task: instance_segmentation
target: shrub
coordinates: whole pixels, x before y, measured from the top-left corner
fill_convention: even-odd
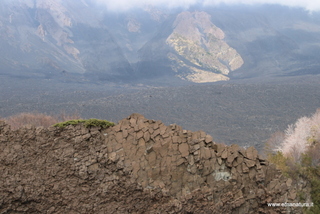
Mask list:
[[[283,142],[284,142],[285,137],[285,133],[283,132],[276,132],[269,138],[265,145],[264,150],[264,154],[275,154],[279,151],[281,151],[281,147]]]
[[[286,136],[284,141],[282,145],[282,152],[287,156],[289,156],[295,160],[293,161],[300,161],[301,154],[304,153],[308,145],[308,138],[310,138],[311,134],[311,127],[312,121],[311,119],[306,117],[302,117],[293,125],[289,126],[287,130],[286,131]]]
[[[285,175],[288,175],[289,173],[288,163],[289,159],[285,157],[281,151],[277,151],[276,153],[271,153],[267,155],[267,159],[270,160],[268,161],[276,165],[276,167],[282,171]]]
[[[319,214],[320,212],[320,182],[319,178],[315,178],[311,180],[311,198],[314,205],[314,206],[309,209],[306,213],[309,214]]]
[[[97,127],[106,128],[116,125],[112,122],[110,122],[106,120],[93,119],[90,119],[86,120],[84,124],[86,128],[87,127]]]
[[[307,181],[308,181],[311,186],[311,190],[310,194],[314,206],[305,210],[305,213],[310,214],[320,213],[320,136],[320,109],[318,109],[316,113],[310,117],[302,117],[294,124],[289,126],[285,132],[285,136],[281,140],[281,134],[274,134],[267,142],[265,148],[265,155],[270,162],[273,163],[283,172],[294,179],[298,178],[302,178]],[[300,192],[300,199],[305,199],[306,197]]]
[[[36,127],[41,126],[46,127],[46,128],[54,124],[64,121],[74,119],[79,119],[80,117],[78,113],[77,112],[71,115],[68,115],[64,112],[63,112],[59,114],[61,115],[54,115],[56,116],[51,115],[47,115],[42,113],[22,113],[8,117],[9,118],[4,118],[4,121],[11,126],[12,129],[15,130],[26,125],[31,125]]]
[[[76,125],[80,123],[83,123],[87,120],[80,119],[78,120],[71,120],[63,122],[57,123],[52,126],[57,127],[63,128],[70,125]]]
[[[288,126],[284,133],[282,132],[277,132],[270,137],[265,146],[264,150],[265,156],[270,153],[274,154],[278,151],[281,151],[285,157],[292,159],[292,161],[297,162],[301,162],[301,155],[306,152],[307,148],[316,142],[320,142],[320,109],[318,109],[316,113],[310,117],[303,117],[297,120],[297,122]]]
[[[81,117],[78,111],[73,112],[73,114],[68,114],[64,111],[62,111],[59,115],[55,116],[58,118],[58,122],[68,121],[70,120],[74,120],[81,119]]]
[[[304,158],[302,164],[306,163],[307,166],[316,167],[320,166],[320,142],[316,142],[308,147],[308,148],[304,154]],[[307,159],[308,161],[307,164],[305,160],[306,160]]]
[[[315,153],[319,154],[320,150],[319,151],[320,146],[319,146],[311,148],[311,146],[304,155],[303,153],[301,164],[300,175],[306,178],[311,185],[311,199],[314,205],[314,206],[307,210],[306,213],[309,214],[313,214],[320,213],[320,165],[314,163],[314,158],[313,154]],[[318,160],[320,158],[318,157],[317,157]]]
[[[39,126],[49,127],[50,126],[53,124],[58,122],[57,118],[53,117],[54,116],[47,115],[40,113],[22,113],[20,114],[11,116],[7,118],[5,118],[6,123],[10,125],[12,129],[16,130],[17,129],[21,127],[26,125]]]
[[[36,127],[40,126],[47,127],[45,128],[52,126],[52,125],[56,127],[65,127],[69,125],[76,125],[80,123],[83,123],[85,127],[89,128],[90,127],[97,127],[106,128],[112,126],[116,125],[115,124],[106,120],[92,119],[85,120],[80,118],[80,116],[77,111],[75,113],[71,115],[64,112],[62,112],[58,115],[52,116],[53,115],[48,115],[40,113],[22,113],[8,117],[3,119],[6,123],[10,125],[13,130],[15,130],[26,125],[31,125]]]
[[[110,122],[106,120],[92,119],[84,120],[80,119],[82,120],[71,120],[64,122],[58,123],[52,126],[57,127],[63,128],[70,125],[76,125],[80,123],[83,123],[86,128],[95,127],[107,128],[116,125],[112,122]]]

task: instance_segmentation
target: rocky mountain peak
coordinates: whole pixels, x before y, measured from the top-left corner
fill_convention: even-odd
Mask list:
[[[60,3],[63,1],[57,0],[59,1],[51,0],[37,0],[36,3],[36,7],[39,9],[43,9],[48,11],[48,12],[59,26],[64,27],[71,27],[72,25],[72,23],[71,18],[66,15],[67,9]]]
[[[317,46],[319,38],[318,33],[317,15],[307,16],[301,11],[278,8],[281,13],[289,15],[290,20],[271,12],[267,7],[261,9],[261,13],[256,13],[253,8],[249,8],[247,12],[241,8],[202,8],[185,10],[181,9],[174,10],[166,9],[149,5],[122,13],[111,12],[93,0],[56,0],[3,0],[0,4],[0,47],[2,51],[0,55],[1,73],[7,75],[35,77],[54,78],[63,71],[80,76],[80,79],[87,80],[92,77],[96,80],[124,81],[134,79],[140,81],[147,79],[168,76],[177,83],[185,80],[199,83],[229,80],[231,71],[233,77],[242,76],[279,75],[280,73],[301,72],[307,65],[311,68],[305,72],[317,73],[318,69]]]
[[[174,49],[174,52],[169,56],[172,61],[176,62],[174,69],[178,72],[180,77],[195,82],[211,82],[223,80],[227,80],[229,72],[237,69],[241,67],[243,63],[243,60],[237,51],[231,47],[223,40],[225,36],[224,32],[219,28],[214,25],[211,21],[211,17],[208,13],[199,11],[193,12],[186,11],[179,14],[173,24],[173,32],[166,41],[168,45]],[[192,73],[181,73],[180,71],[188,68]]]
[[[224,32],[213,24],[211,21],[211,16],[205,12],[201,11],[192,12],[186,11],[181,13],[180,13],[173,24],[175,34],[176,33],[182,35],[187,38],[200,43],[204,40],[205,41],[207,36],[212,35],[216,38],[221,40],[224,39]]]

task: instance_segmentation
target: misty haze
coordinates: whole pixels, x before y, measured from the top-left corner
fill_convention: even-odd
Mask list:
[[[310,132],[319,128],[316,121],[317,110],[320,106],[320,4],[313,1],[238,1],[179,1],[147,1],[69,0],[1,0],[0,5],[0,82],[0,119],[10,123],[12,130],[19,114],[49,116],[51,121],[60,122],[65,119],[97,118],[118,123],[134,113],[140,114],[151,121],[159,121],[169,127],[182,126],[184,133],[201,131],[199,139],[207,139],[208,146],[213,142],[246,149],[255,147],[261,155],[274,140],[276,136],[282,136],[281,143],[293,142],[294,130],[289,128],[298,126],[301,117],[309,118]],[[305,137],[317,147],[319,135]],[[229,180],[228,173],[215,175],[218,180]],[[0,213],[11,213],[7,208],[0,201]],[[300,162],[302,151],[294,157]],[[274,151],[286,152],[278,146]],[[52,119],[60,114],[64,115],[58,119]],[[115,128],[114,132],[122,132],[120,128]],[[292,134],[283,137],[290,129]],[[265,163],[256,156],[254,160]],[[142,119],[134,114],[135,120]],[[243,157],[251,160],[251,155]],[[249,211],[248,204],[243,209]],[[183,158],[189,158],[189,152]],[[161,135],[168,134],[164,130]]]

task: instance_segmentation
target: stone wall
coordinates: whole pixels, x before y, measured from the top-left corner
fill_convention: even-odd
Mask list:
[[[167,126],[160,121],[149,120],[138,114],[133,114],[127,118],[122,120],[115,126],[107,129],[93,128],[88,129],[80,125],[63,128],[51,127],[47,129],[39,127],[27,127],[14,131],[4,123],[0,121],[0,168],[2,173],[0,177],[0,213],[15,213],[19,212],[32,213],[259,213],[275,213],[290,212],[301,213],[299,209],[292,210],[279,207],[268,207],[267,203],[274,203],[297,202],[297,191],[292,180],[284,177],[275,167],[259,156],[257,150],[252,147],[244,149],[236,145],[228,146],[214,143],[212,137],[201,131],[195,132],[188,131],[175,124]]]

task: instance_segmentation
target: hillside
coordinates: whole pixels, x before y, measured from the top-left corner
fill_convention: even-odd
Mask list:
[[[149,120],[138,114],[132,114],[114,126],[104,129],[97,127],[86,128],[80,124],[63,128],[56,127],[44,128],[26,127],[13,131],[4,122],[0,122],[0,167],[3,172],[0,176],[1,193],[0,212],[50,213],[209,213],[281,213],[287,210],[296,213],[301,213],[301,208],[271,207],[268,203],[298,202],[297,190],[307,192],[307,185],[299,183],[298,187],[292,179],[284,177],[275,167],[259,156],[257,151],[252,147],[244,149],[236,145],[227,146],[213,142],[211,136],[202,131],[194,132],[183,130],[180,126],[173,124],[169,126],[164,125],[161,121]]]
[[[252,6],[225,6],[207,7],[195,6],[188,9],[166,9],[150,5],[125,12],[111,12],[94,0],[75,1],[71,0],[60,1],[46,0],[25,1],[15,0],[2,0],[0,4],[0,48],[0,75],[34,78],[96,83],[100,81],[111,83],[158,81],[165,85],[168,81],[179,85],[192,82],[203,83],[255,77],[259,78],[313,74],[319,74],[319,58],[318,54],[319,34],[319,13],[309,14],[302,9],[268,5]]]
[[[92,1],[82,1],[78,2],[70,0],[62,1],[49,1],[37,0],[24,2],[16,1],[2,1],[0,5],[1,41],[0,46],[2,50],[8,50],[0,52],[1,73],[13,76],[20,76],[50,78],[56,79],[68,75],[75,76],[78,81],[90,80],[94,81],[98,80],[116,82],[143,78],[147,76],[163,76],[165,72],[171,76],[176,76],[179,81],[181,72],[187,75],[196,75],[204,72],[213,75],[217,73],[228,74],[229,70],[233,70],[241,66],[242,62],[238,60],[230,66],[218,61],[225,61],[230,64],[234,57],[242,58],[223,41],[223,37],[215,35],[216,27],[210,22],[210,15],[204,12],[198,14],[195,21],[201,23],[204,16],[208,24],[201,26],[195,25],[191,30],[185,27],[188,22],[175,27],[170,18],[178,15],[177,20],[181,19],[182,14],[176,13],[167,14],[159,9],[151,7],[144,8],[125,14],[119,14],[107,13]],[[164,62],[152,64],[159,59],[167,61],[172,58],[173,52],[179,55],[186,55],[176,50],[178,45],[173,45],[173,38],[170,34],[185,36],[184,34],[177,34],[178,30],[170,28],[182,29],[190,34],[196,35],[200,38],[188,38],[193,45],[186,48],[198,55],[195,59],[189,55],[185,58],[185,62],[192,65],[191,72],[187,69],[178,72],[175,66],[167,72],[165,68],[155,74],[152,68],[165,66]],[[229,78],[213,78],[206,80],[202,77],[200,82],[212,82]],[[154,52],[157,45],[163,46],[163,51],[150,55],[150,51]],[[198,82],[197,78],[185,78],[191,81]],[[205,49],[199,48],[203,43],[207,43]],[[208,52],[208,56],[200,57],[206,52]],[[174,41],[180,43],[180,37]],[[209,55],[214,60],[208,60]],[[201,65],[194,60],[200,60]],[[194,49],[195,44],[198,50]],[[172,45],[174,50],[170,50]],[[222,57],[217,56],[222,53]]]
[[[216,142],[223,142],[229,145],[236,144],[243,146],[254,146],[260,151],[264,143],[274,132],[285,130],[287,126],[295,122],[298,118],[312,114],[320,105],[320,92],[319,77],[315,76],[299,77],[272,79],[268,81],[258,82],[253,79],[249,81],[233,81],[210,84],[199,84],[177,87],[173,86],[165,87],[155,87],[151,85],[131,85],[123,86],[107,84],[94,85],[90,84],[78,84],[70,82],[60,83],[48,80],[10,79],[6,81],[2,78],[1,92],[0,117],[6,117],[23,112],[39,112],[49,114],[58,114],[63,111],[72,114],[77,111],[83,118],[108,118],[113,121],[118,121],[134,112],[140,113],[151,119],[159,119],[168,124],[177,123],[191,131],[203,130],[214,137]]]

